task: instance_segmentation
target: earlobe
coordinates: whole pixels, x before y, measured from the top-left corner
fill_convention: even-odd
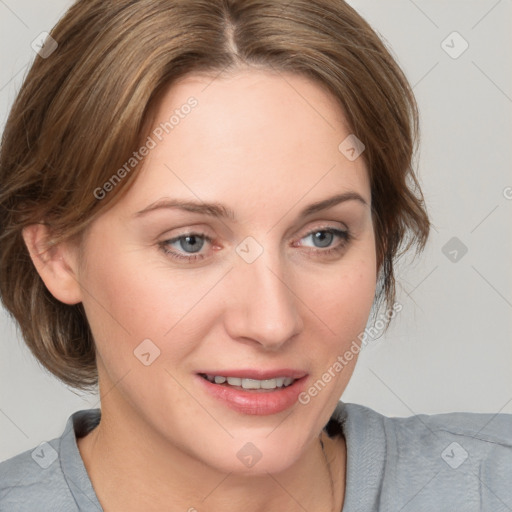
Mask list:
[[[24,228],[22,234],[24,240],[35,268],[51,294],[58,300],[66,304],[73,305],[82,301],[82,295],[79,280],[76,252],[69,244],[63,243],[52,245],[49,227],[43,224],[34,224]]]

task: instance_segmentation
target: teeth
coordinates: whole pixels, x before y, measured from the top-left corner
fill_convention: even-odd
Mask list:
[[[218,384],[223,384],[227,382],[229,385],[241,387],[245,389],[275,389],[290,386],[294,381],[294,379],[289,377],[279,377],[271,379],[261,380],[254,379],[219,376],[209,375],[205,375],[206,379],[210,382]]]
[[[269,379],[265,380],[262,380],[260,383],[260,388],[263,389],[272,389],[276,388],[276,379]]]
[[[242,384],[241,384],[244,389],[260,389],[261,387],[261,381],[252,379],[242,379]]]

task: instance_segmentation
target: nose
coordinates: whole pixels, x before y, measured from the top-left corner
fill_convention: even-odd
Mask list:
[[[303,329],[303,324],[298,307],[303,299],[294,289],[289,269],[284,270],[284,266],[277,253],[271,253],[266,250],[254,262],[248,263],[239,257],[235,261],[235,267],[230,273],[230,281],[229,286],[231,291],[225,315],[226,327],[232,339],[259,344],[267,350],[274,351],[278,350]]]

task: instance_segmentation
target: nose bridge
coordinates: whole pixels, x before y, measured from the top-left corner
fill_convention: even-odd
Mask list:
[[[264,246],[252,237],[248,237],[236,247],[237,254],[233,276],[236,281],[235,301],[231,303],[232,313],[230,325],[231,335],[235,338],[251,339],[268,348],[278,348],[303,328],[298,308],[297,298],[293,291],[293,283],[287,278],[290,274],[285,267],[286,263],[283,259],[279,248],[270,247],[271,243],[268,238]]]

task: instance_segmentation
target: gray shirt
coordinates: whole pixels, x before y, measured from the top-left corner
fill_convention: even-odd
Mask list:
[[[345,436],[347,448],[347,468],[345,498],[342,512],[438,512],[442,511],[457,512],[512,512],[512,414],[498,414],[454,413],[431,415],[418,415],[405,418],[390,418],[364,406],[340,402],[325,428],[330,436],[341,433]],[[100,422],[100,409],[78,411],[70,417],[62,436],[12,458],[0,464],[0,512],[95,512],[102,511],[77,447],[76,438],[84,436]]]

